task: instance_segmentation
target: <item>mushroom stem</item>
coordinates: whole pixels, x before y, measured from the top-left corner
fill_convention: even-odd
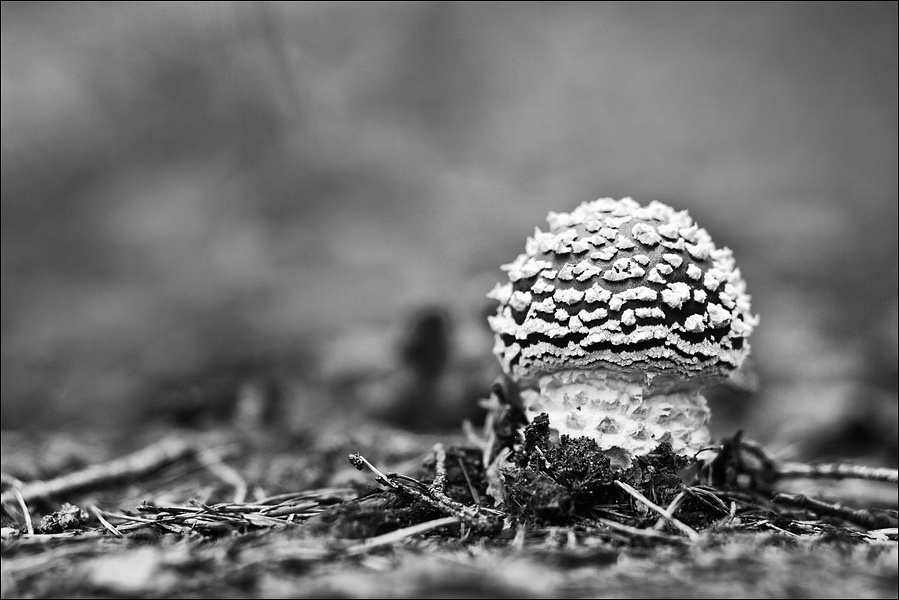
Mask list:
[[[627,467],[633,457],[650,452],[661,442],[668,441],[677,454],[694,454],[711,441],[708,426],[710,411],[698,388],[674,390],[660,389],[649,382],[645,374],[616,373],[605,369],[568,369],[540,376],[538,388],[522,390],[525,412],[529,420],[542,413],[548,414],[551,428],[560,435],[593,437],[614,463]]]

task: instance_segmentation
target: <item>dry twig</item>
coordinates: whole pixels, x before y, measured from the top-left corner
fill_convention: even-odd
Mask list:
[[[394,544],[416,534],[423,533],[441,527],[458,523],[460,522],[460,518],[456,516],[449,516],[436,519],[408,527],[400,529],[378,536],[370,538],[360,543],[346,549],[345,552],[350,555],[356,555],[361,554],[378,547]]]
[[[616,521],[602,518],[596,519],[604,525],[609,528],[626,534],[630,537],[639,537],[670,541],[681,542],[683,538],[676,537],[654,529],[641,529],[622,524]]]
[[[123,534],[103,516],[102,512],[99,508],[95,506],[91,506],[91,511],[105,529],[109,531],[117,537],[123,537]]]
[[[122,479],[139,476],[156,470],[161,467],[196,453],[198,448],[195,443],[176,438],[167,438],[136,452],[105,463],[90,466],[84,469],[58,477],[48,481],[33,481],[23,484],[18,491],[25,502],[42,500],[81,489],[98,486]],[[16,493],[12,490],[7,490],[0,495],[0,503],[4,504],[16,500]]]
[[[682,490],[671,502],[665,510],[672,516],[676,513],[680,506],[688,496],[687,492]],[[660,516],[655,525],[654,524],[654,529],[659,530],[663,529],[666,523],[666,519]]]
[[[768,478],[772,480],[788,478],[835,479],[856,479],[894,483],[899,483],[899,470],[893,468],[873,467],[848,463],[814,464],[780,461],[774,457],[757,441],[743,437],[741,431],[734,436],[732,443],[736,452],[733,458],[740,470],[744,470],[756,479]],[[743,459],[743,452],[759,461],[759,466],[751,467]]]
[[[465,479],[469,489],[469,491],[475,504],[480,506],[480,496],[471,479],[463,462],[461,458],[457,456],[456,458],[461,471]]]
[[[793,494],[779,493],[772,499],[776,503],[794,506],[808,510],[822,516],[830,516],[839,518],[870,529],[881,529],[898,526],[899,519],[894,515],[869,509],[853,509],[830,503],[820,501],[801,494]]]
[[[435,481],[429,486],[424,486],[421,482],[409,477],[392,473],[384,474],[358,453],[349,455],[350,462],[358,469],[368,468],[374,473],[378,482],[411,497],[426,503],[443,513],[457,518],[473,530],[481,532],[492,532],[498,528],[499,523],[497,519],[504,516],[503,512],[479,506],[469,506],[448,497],[445,492],[446,478],[446,453],[441,443],[434,446],[436,463],[435,468]]]
[[[658,514],[692,541],[696,540],[700,537],[698,532],[688,526],[675,518],[669,511],[653,503],[637,490],[628,484],[616,479],[613,483],[637,500]]]
[[[850,478],[893,483],[899,483],[899,470],[888,468],[880,468],[851,464],[807,464],[795,462],[785,462],[778,465],[776,469],[779,478],[810,478],[819,479],[823,478],[834,479],[843,479]]]

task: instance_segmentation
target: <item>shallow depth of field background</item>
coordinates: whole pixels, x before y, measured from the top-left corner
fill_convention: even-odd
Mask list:
[[[266,374],[286,385],[289,410],[297,424],[323,422],[334,414],[335,381],[347,374],[390,371],[402,338],[422,310],[448,315],[452,357],[477,391],[452,396],[467,402],[497,374],[484,317],[492,304],[484,296],[550,210],[565,211],[602,195],[662,201],[689,212],[721,244],[733,248],[762,322],[752,340],[756,394],[713,393],[716,435],[729,435],[738,429],[785,452],[800,446],[810,456],[854,455],[896,464],[897,404],[897,3],[707,4],[230,3],[62,4],[2,3],[2,425],[3,429],[129,427],[140,423],[168,389]]]

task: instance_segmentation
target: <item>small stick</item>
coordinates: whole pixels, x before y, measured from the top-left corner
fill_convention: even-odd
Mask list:
[[[779,493],[772,499],[775,503],[795,506],[809,510],[820,515],[837,517],[870,529],[880,529],[897,526],[898,518],[885,513],[880,513],[865,509],[854,509],[843,507],[837,504],[826,503],[806,496],[802,494],[793,494]]]
[[[435,461],[435,479],[429,487],[430,491],[443,495],[445,491],[447,479],[446,460],[446,453],[443,444],[439,443],[434,445]]]
[[[412,486],[422,491],[429,491],[429,487],[422,482],[412,477],[396,473],[392,473],[388,476],[394,481],[399,481]]]
[[[469,507],[448,497],[445,492],[447,480],[446,459],[446,453],[442,444],[438,443],[434,445],[435,461],[435,479],[428,488],[428,492],[435,500],[449,508],[451,513],[466,517],[476,517],[478,513],[478,506]]]
[[[850,478],[895,483],[899,483],[899,469],[869,467],[861,465],[847,464],[807,464],[795,462],[787,462],[779,465],[776,470],[778,477],[815,478],[843,479]]]
[[[471,523],[472,519],[479,520],[481,511],[497,516],[503,513],[476,505],[472,506],[467,506],[447,496],[445,492],[446,482],[446,455],[442,444],[437,443],[434,448],[436,461],[435,470],[436,475],[435,480],[428,488],[428,492],[438,503],[437,507],[446,510],[463,518],[464,523],[477,529],[481,528],[477,522]]]
[[[673,516],[679,508],[688,495],[686,491],[681,491],[672,501],[666,509],[667,513]],[[660,530],[664,528],[666,521],[664,517],[659,517],[653,529]]]
[[[476,506],[467,506],[446,496],[437,484],[442,480],[445,485],[445,452],[439,452],[443,448],[438,444],[439,448],[435,447],[438,464],[442,455],[444,463],[442,467],[437,466],[437,476],[434,483],[426,489],[419,481],[403,476],[394,474],[386,475],[379,470],[358,453],[349,455],[350,462],[358,469],[369,468],[376,476],[376,481],[395,490],[415,498],[432,506],[442,512],[457,517],[468,526],[479,531],[491,531],[495,523],[481,513],[486,513],[492,516],[502,516],[503,512]],[[403,479],[408,480],[425,489],[418,489],[401,481]],[[444,470],[444,477],[440,477],[440,470]]]
[[[252,513],[244,515],[245,521],[257,527],[279,527],[288,522],[287,519],[271,517],[267,515],[263,515],[259,513]]]
[[[457,461],[469,488],[470,493],[475,504],[480,506],[480,499],[479,494],[477,490],[474,486],[463,462],[461,457],[457,457]]]
[[[700,501],[714,509],[719,510],[723,513],[727,513],[729,509],[727,504],[716,494],[714,489],[703,486],[688,486],[686,485],[681,488],[698,501]]]
[[[458,516],[450,516],[436,519],[401,529],[368,539],[363,542],[347,548],[345,552],[350,555],[356,555],[361,554],[378,547],[393,544],[413,535],[429,531],[433,529],[461,522]]]
[[[683,486],[683,490],[692,497],[698,501],[711,508],[726,514],[728,513],[728,508],[721,498],[720,498],[713,492],[700,487],[688,486]],[[707,496],[713,498],[715,502],[713,502],[707,498]]]
[[[746,439],[740,439],[740,448],[747,450],[761,460],[766,471],[772,471],[777,478],[785,478],[844,479],[849,478],[878,481],[893,483],[899,483],[899,470],[891,468],[872,467],[860,465],[836,463],[832,464],[809,464],[797,462],[781,462],[772,457],[763,446],[754,440]]]
[[[137,507],[137,510],[141,512],[145,512],[157,514],[164,513],[170,513],[174,514],[183,512],[196,513],[202,513],[205,509],[195,506],[152,506],[147,504],[143,504]]]
[[[379,470],[360,454],[354,453],[348,456],[350,462],[357,470],[361,470],[366,467],[376,475],[376,481],[393,489],[397,489],[398,485],[393,482],[383,473]]]
[[[628,484],[615,479],[614,483],[620,488],[640,502],[659,514],[673,526],[683,533],[692,541],[699,539],[699,533],[675,518],[666,510],[653,503],[637,490]]]
[[[12,491],[19,505],[24,517],[27,534],[32,535],[35,533],[30,513],[19,487],[13,487]]]
[[[152,519],[147,519],[140,517],[129,515],[117,513],[113,513],[109,511],[100,511],[106,513],[104,515],[112,518],[135,522],[138,523],[151,524],[155,524],[159,521]]]
[[[443,495],[438,495],[432,492],[428,493],[422,492],[406,485],[398,484],[397,489],[414,497],[426,503],[443,512],[456,516],[472,528],[479,530],[489,529],[489,525],[483,521],[483,519],[479,513],[479,507],[468,507]]]
[[[652,529],[641,529],[625,525],[612,520],[598,517],[598,521],[611,529],[617,530],[634,536],[638,536],[656,539],[662,539],[670,541],[676,541],[680,542],[683,539]]]
[[[268,517],[275,517],[286,516],[306,512],[319,506],[319,503],[312,501],[308,501],[306,502],[292,505],[288,505],[276,507],[270,510],[257,511],[261,514]]]
[[[342,488],[323,488],[300,492],[294,492],[286,493],[270,496],[256,500],[254,504],[261,505],[279,505],[285,502],[294,500],[320,498],[332,498],[337,501],[342,502],[356,497],[357,491],[352,488],[344,487]]]
[[[797,534],[776,526],[768,520],[764,520],[757,523],[757,525],[766,527],[767,528],[789,536],[796,538],[802,537],[798,534]]]
[[[105,528],[117,537],[123,537],[123,534],[116,527],[106,520],[97,506],[94,505],[90,507],[91,511],[101,524]]]
[[[90,466],[84,469],[67,474],[48,481],[33,481],[23,484],[19,491],[25,502],[46,499],[77,490],[101,485],[125,478],[134,477],[154,471],[166,465],[196,453],[196,447],[194,443],[175,438],[167,438],[136,452],[105,463]],[[0,495],[0,503],[6,504],[16,499],[15,493],[9,489]]]

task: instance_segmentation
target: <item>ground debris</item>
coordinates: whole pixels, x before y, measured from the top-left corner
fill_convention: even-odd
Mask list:
[[[84,511],[75,505],[68,503],[64,503],[60,509],[42,518],[37,528],[38,533],[47,534],[61,533],[65,531],[80,530],[89,520],[89,515]]]
[[[752,486],[741,469],[759,462],[728,463],[729,479],[714,484],[663,444],[625,469],[615,468],[591,440],[564,437],[550,444],[546,424],[538,418],[523,433],[514,453],[505,453],[501,473],[505,494],[491,496],[484,446],[446,445],[418,437],[398,463],[400,472],[382,471],[358,453],[352,460],[380,485],[350,485],[262,491],[252,466],[266,463],[266,446],[260,441],[248,453],[217,461],[218,469],[208,469],[208,459],[180,461],[144,478],[102,482],[102,491],[82,488],[70,495],[73,506],[57,505],[41,516],[46,499],[25,503],[40,524],[33,535],[25,532],[19,500],[4,505],[3,596],[251,596],[282,595],[411,596],[446,595],[449,591],[518,597],[610,594],[654,596],[661,588],[673,595],[796,595],[785,569],[839,574],[804,582],[801,589],[884,597],[896,585],[896,529],[880,519],[862,526],[848,511],[866,509],[783,495],[776,487]],[[310,448],[300,458],[303,465],[332,460]],[[267,462],[287,461],[296,448],[276,445],[284,455],[269,453]],[[895,519],[895,510],[866,507],[872,511]],[[380,463],[384,455],[374,446],[370,455]],[[144,499],[121,506],[121,497]]]
[[[336,538],[349,539],[360,539],[374,537],[414,524],[439,517],[439,512],[431,506],[421,501],[409,499],[399,491],[392,489],[374,489],[357,498],[335,506],[309,519],[305,526],[306,532],[311,535],[328,535]]]
[[[153,444],[137,452],[103,463],[93,465],[47,481],[33,481],[20,486],[19,492],[25,501],[43,500],[82,489],[100,485],[131,477],[136,477],[158,469],[163,466],[200,451],[195,443],[179,438],[167,438]],[[4,491],[0,497],[0,503],[6,504],[15,498],[11,491]]]
[[[457,517],[464,526],[477,533],[490,535],[499,531],[502,527],[504,513],[490,508],[494,500],[488,495],[481,498],[487,482],[480,480],[475,486],[468,472],[469,467],[476,473],[485,474],[478,449],[465,450],[455,449],[454,454],[459,467],[454,480],[450,479],[447,467],[447,458],[448,454],[443,445],[438,443],[434,446],[433,471],[432,481],[428,484],[411,477],[394,473],[384,474],[359,454],[351,454],[348,459],[359,470],[367,468],[374,474],[376,481],[401,494],[411,501],[418,501],[429,505],[443,515]],[[449,497],[448,493],[449,484],[455,484],[457,494],[466,497],[462,501]],[[462,484],[461,478],[467,486],[467,491],[458,491]],[[469,461],[470,465],[466,468],[463,456]]]
[[[684,482],[679,474],[692,460],[674,454],[669,443],[663,442],[652,452],[635,458],[630,467],[623,469],[614,467],[609,457],[592,438],[562,435],[557,443],[550,443],[549,419],[545,414],[537,417],[524,429],[524,441],[520,449],[509,456],[509,465],[501,470],[508,509],[513,517],[532,525],[565,525],[592,518],[599,512],[625,525],[639,524],[648,518],[645,503],[633,505],[633,496],[616,482],[632,487],[652,503],[666,505],[683,492]],[[706,523],[714,517],[702,504],[687,500],[694,521],[704,514]]]

